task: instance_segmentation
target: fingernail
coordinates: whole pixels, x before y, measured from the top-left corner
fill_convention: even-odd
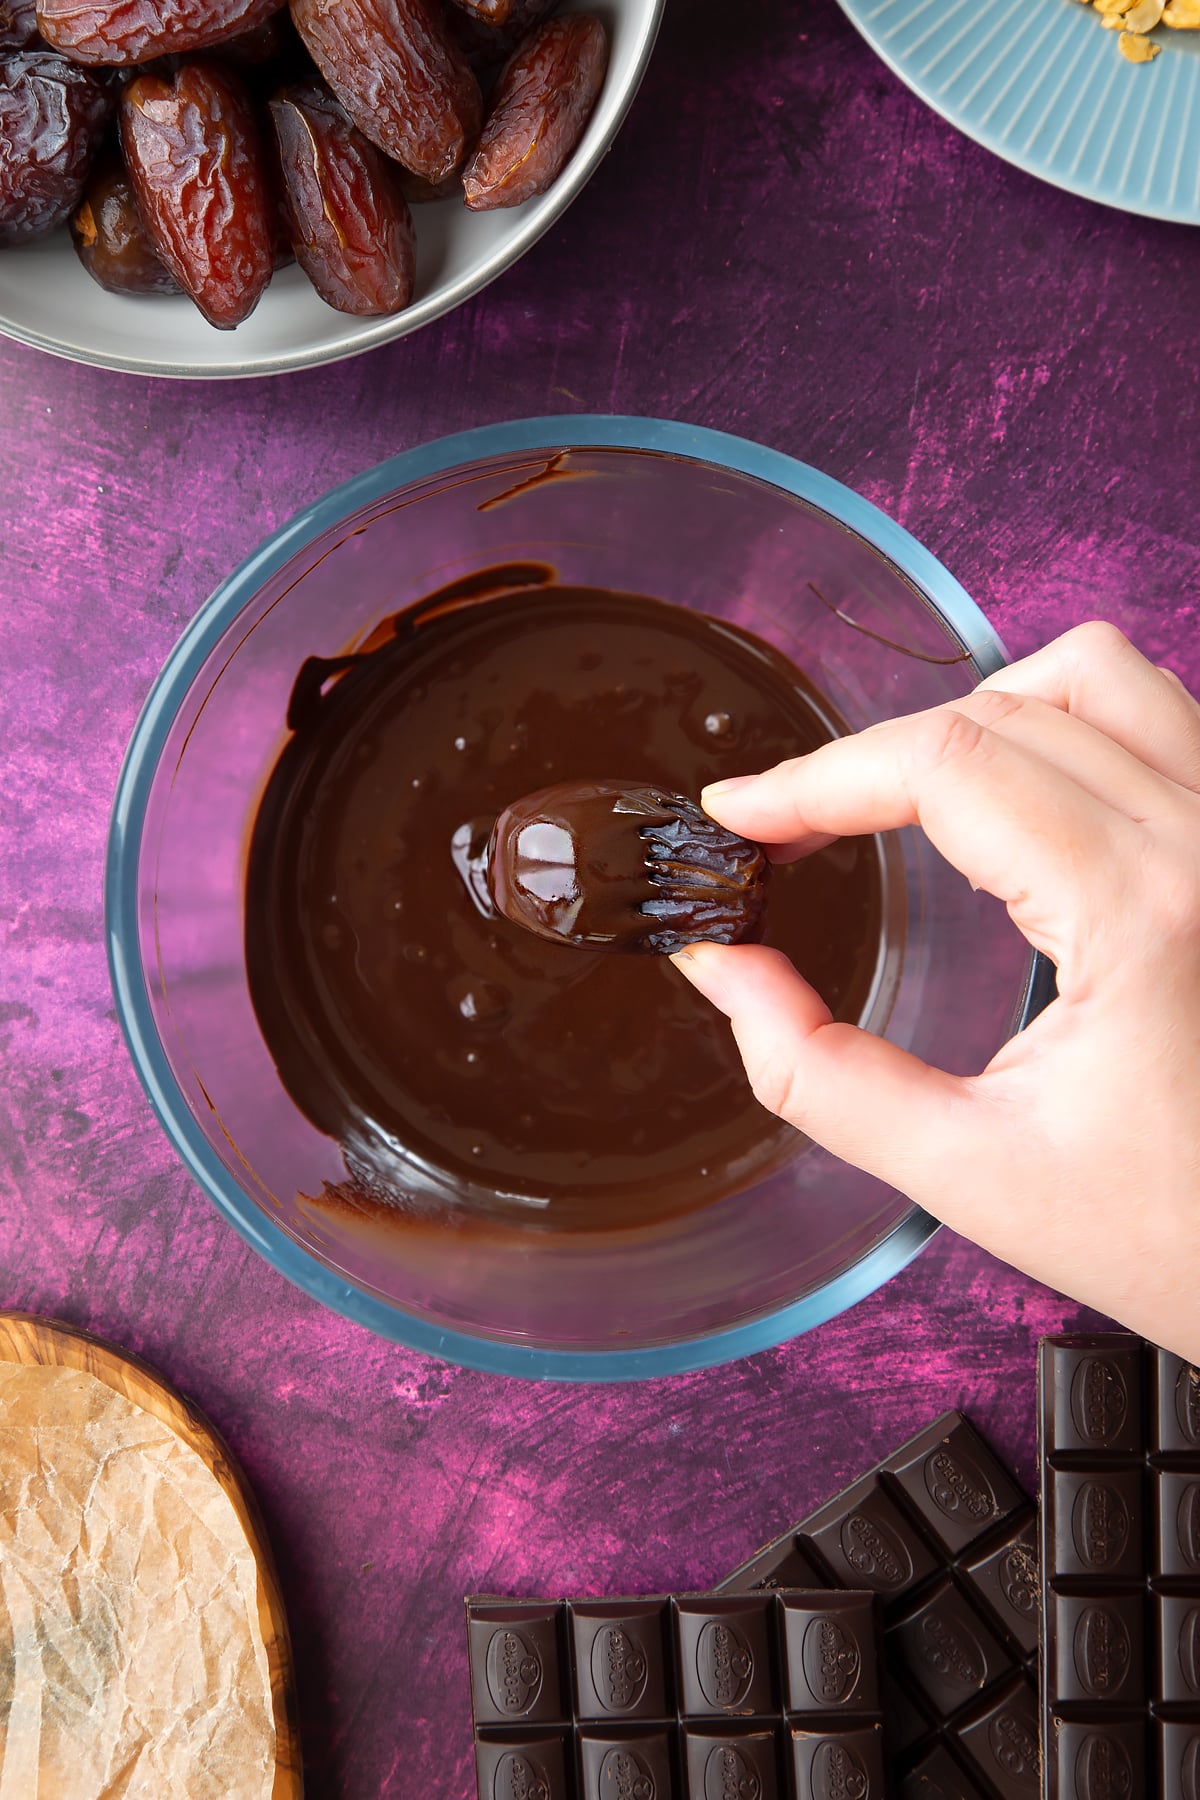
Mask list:
[[[758,779],[756,775],[751,774],[726,778],[717,782],[709,784],[701,789],[701,804],[705,802],[705,797],[714,797],[724,795],[746,786]]]
[[[729,1016],[731,1009],[725,984],[713,966],[711,953],[689,949],[670,954],[670,960],[691,985],[722,1012]]]

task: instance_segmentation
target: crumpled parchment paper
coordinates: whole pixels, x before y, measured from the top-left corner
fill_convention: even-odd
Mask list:
[[[0,1363],[0,1800],[269,1800],[274,1777],[275,1737],[268,1664],[256,1606],[256,1564],[231,1503],[201,1458],[160,1421],[92,1375],[68,1368]]]

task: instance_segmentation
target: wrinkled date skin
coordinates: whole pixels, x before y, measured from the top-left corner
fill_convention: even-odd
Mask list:
[[[129,66],[168,54],[193,52],[253,29],[279,8],[283,0],[37,0],[37,25],[45,40],[77,62],[90,65]]]
[[[322,299],[338,311],[363,316],[389,315],[403,309],[411,301],[415,272],[415,239],[411,214],[397,182],[399,172],[354,126],[338,103],[315,83],[282,89],[269,103],[278,143],[292,246],[300,265]]]
[[[44,49],[31,49],[0,58],[0,244],[13,244],[48,232],[66,220],[78,202],[114,102],[109,90],[87,71]]]
[[[0,49],[22,48],[31,43],[37,32],[37,26],[34,0],[0,0]]]
[[[508,60],[520,43],[557,8],[560,0],[512,0],[503,21],[495,14],[486,14],[471,7],[468,0],[444,0],[444,14],[451,37],[477,72],[487,71]]]
[[[453,43],[432,0],[291,0],[292,19],[324,78],[355,124],[371,141],[418,176],[437,184],[458,167],[479,132],[483,104],[478,83],[463,54]]]
[[[93,173],[83,198],[70,221],[71,234],[81,263],[91,277],[108,292],[131,295],[180,294],[181,288],[156,252],[137,205],[129,178],[119,160],[112,160]]]
[[[608,47],[604,25],[592,15],[578,14],[548,20],[519,48],[501,73],[492,97],[491,110],[478,145],[463,171],[466,205],[474,211],[513,206],[545,191],[555,180],[578,143],[599,94],[607,67]]]
[[[172,83],[153,76],[139,77],[124,90],[120,106],[121,143],[137,203],[157,253],[209,322],[220,329],[233,329],[253,311],[272,274],[276,223],[250,96],[238,77],[214,64],[199,62],[182,67]]]

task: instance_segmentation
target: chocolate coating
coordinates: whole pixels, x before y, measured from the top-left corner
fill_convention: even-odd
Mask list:
[[[669,954],[700,938],[730,944],[756,937],[762,929],[769,865],[761,848],[715,824],[694,801],[639,784],[611,780],[560,784],[527,796],[502,810],[492,833],[488,855],[488,886],[497,910],[511,921],[549,940],[604,950]]]
[[[495,819],[509,803],[550,783],[589,781],[598,765],[630,769],[669,792],[698,792],[706,782],[763,767],[825,741],[839,724],[792,666],[760,641],[721,622],[641,596],[558,587],[545,567],[525,565],[476,575],[379,624],[358,652],[302,667],[288,713],[292,733],[268,781],[252,827],[246,882],[246,972],[260,1026],[288,1093],[312,1122],[339,1142],[350,1176],[345,1203],[408,1213],[454,1208],[558,1228],[639,1227],[739,1190],[785,1161],[804,1141],[754,1100],[726,1023],[661,957],[606,955],[541,939],[494,916],[483,859]],[[790,955],[841,1018],[860,1018],[872,988],[881,935],[882,879],[877,840],[846,840],[773,875],[768,939]],[[706,722],[727,715],[719,735]]]

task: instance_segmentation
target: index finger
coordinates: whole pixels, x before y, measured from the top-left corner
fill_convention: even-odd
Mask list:
[[[1162,776],[1195,792],[1200,792],[1200,706],[1175,673],[1152,665],[1116,627],[1101,621],[1091,621],[1074,628],[1022,660],[1006,666],[979,684],[978,691],[997,690],[1038,698],[1088,724]]]
[[[1065,923],[1085,908],[1091,916],[1110,914],[1115,886],[1139,827],[1049,763],[951,706],[912,716],[825,745],[809,755],[743,781],[709,787],[701,797],[707,811],[728,828],[766,844],[810,848],[835,836],[868,834],[918,824],[938,850],[975,885],[1007,903],[1015,921],[1035,945],[1060,961],[1066,949],[1061,936]]]

